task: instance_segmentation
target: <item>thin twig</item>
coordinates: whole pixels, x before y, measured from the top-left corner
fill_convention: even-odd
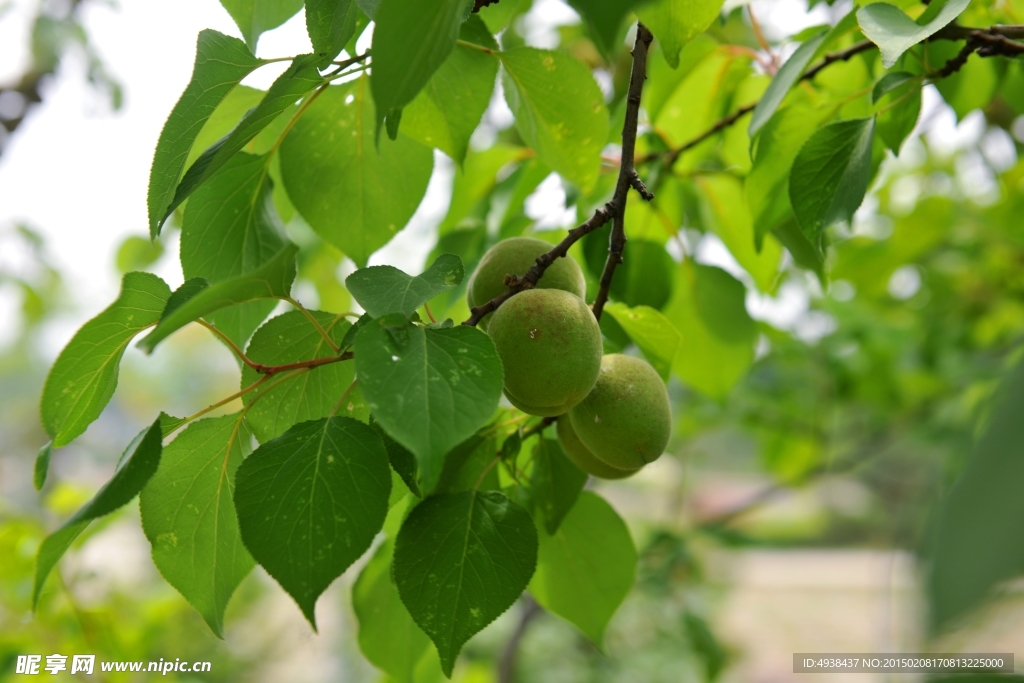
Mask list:
[[[623,260],[623,253],[626,241],[624,219],[629,190],[634,188],[645,200],[650,201],[653,197],[639,177],[634,166],[635,148],[642,91],[646,75],[647,53],[654,36],[642,23],[638,23],[629,85],[627,92],[625,118],[622,134],[622,159],[615,191],[609,204],[614,210],[612,229],[610,235],[608,256],[600,280],[599,290],[592,307],[595,318],[599,320],[608,299],[611,284],[616,268]]]
[[[543,609],[527,592],[522,595],[522,610],[519,621],[515,630],[503,649],[499,660],[498,671],[498,683],[514,683],[516,662],[519,645],[531,622],[543,613]]]
[[[342,354],[329,356],[280,365],[271,365],[255,364],[251,367],[257,372],[269,376],[275,375],[282,372],[299,369],[311,369],[325,365],[349,360],[354,357],[353,352],[349,351]]]
[[[622,157],[616,189],[612,199],[596,210],[591,218],[571,230],[563,240],[549,251],[537,258],[535,264],[522,275],[511,274],[506,276],[505,283],[508,287],[504,292],[486,303],[471,309],[471,316],[462,324],[476,326],[484,316],[495,310],[508,299],[517,293],[535,286],[547,268],[558,258],[565,257],[570,247],[581,238],[611,221],[618,223],[618,232],[613,228],[612,235],[621,235],[621,244],[617,246],[617,258],[621,262],[621,247],[625,241],[622,224],[629,188],[636,189],[647,201],[654,198],[639,177],[632,162],[634,155],[641,93],[646,74],[647,52],[653,38],[652,34],[642,23],[638,23],[636,41],[633,51],[633,64],[627,99],[626,117],[622,137]],[[594,308],[595,315],[599,320],[607,295],[607,291],[603,289],[599,293]]]
[[[331,416],[335,416],[345,400],[347,400],[351,393],[357,385],[358,380],[354,378],[348,387],[343,393],[335,405],[331,413]]]
[[[933,77],[941,78],[949,76],[960,68],[972,52],[984,57],[999,55],[1013,57],[1024,54],[1024,44],[1013,41],[1024,37],[1024,26],[995,25],[989,28],[981,29],[950,25],[933,36],[931,40],[969,40],[968,45]],[[756,108],[757,102],[745,106],[719,120],[708,129],[680,146],[669,150],[651,152],[637,159],[637,164],[655,161],[663,157],[665,166],[670,168],[681,154],[691,149],[715,134],[732,125]],[[824,69],[837,62],[847,61],[856,55],[875,47],[871,40],[863,40],[843,50],[827,54],[820,61],[801,76],[801,81],[811,80]]]
[[[565,238],[548,252],[537,258],[535,264],[522,276],[510,275],[505,278],[509,288],[500,295],[480,306],[471,308],[471,316],[461,324],[472,326],[476,326],[484,316],[495,310],[510,297],[519,292],[534,287],[548,267],[558,258],[566,256],[570,247],[581,238],[602,226],[612,219],[612,208],[610,202],[595,211],[592,217],[569,232]]]
[[[317,330],[320,335],[334,352],[336,354],[340,352],[340,348],[316,319],[299,301],[289,296],[281,297],[281,298],[299,310],[310,322]]]
[[[528,437],[541,432],[550,425],[557,421],[558,416],[550,416],[529,427],[522,432],[521,437],[522,441],[525,441]]]
[[[769,62],[767,65],[770,75],[774,76],[777,72],[780,65],[778,56],[772,49],[764,34],[760,24],[755,15],[754,10],[752,5],[748,5],[747,10],[753,31],[760,46],[768,56]]]
[[[215,334],[243,363],[251,368],[255,368],[259,365],[250,360],[238,345],[223,332],[211,324],[206,321],[198,318],[195,322],[206,328]]]
[[[256,389],[270,379],[270,375],[266,375],[257,380],[253,383],[229,396],[185,418],[179,427],[231,402],[232,401],[245,395]]]

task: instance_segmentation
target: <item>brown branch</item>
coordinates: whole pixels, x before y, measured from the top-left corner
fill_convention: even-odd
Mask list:
[[[498,683],[514,683],[516,662],[519,645],[531,622],[543,613],[543,609],[528,593],[524,593],[522,599],[523,609],[518,623],[515,630],[503,649],[498,663]]]
[[[600,280],[599,290],[592,307],[595,318],[599,321],[608,298],[611,284],[616,268],[623,260],[623,253],[626,241],[624,222],[627,201],[630,188],[636,189],[646,201],[654,198],[639,178],[634,166],[635,148],[642,91],[646,79],[647,57],[653,35],[643,24],[638,22],[636,37],[632,53],[633,60],[626,100],[625,122],[623,126],[621,162],[615,191],[609,204],[614,210],[613,222],[609,243],[609,252]]]
[[[281,365],[266,365],[257,363],[253,363],[249,366],[258,373],[270,376],[286,371],[304,368],[313,368],[325,365],[352,359],[354,355],[350,350],[340,355],[325,357],[292,363]]]
[[[633,63],[627,99],[626,116],[622,136],[622,152],[618,180],[612,199],[596,210],[592,217],[572,230],[558,245],[536,259],[535,264],[521,276],[510,274],[505,276],[506,291],[486,303],[471,309],[471,316],[461,324],[476,326],[483,317],[497,309],[500,305],[517,293],[535,286],[547,268],[558,258],[565,257],[570,247],[585,235],[613,220],[612,237],[609,254],[601,280],[601,288],[593,306],[594,316],[599,319],[608,295],[608,290],[615,267],[620,262],[625,239],[622,223],[629,189],[634,188],[647,200],[653,199],[653,195],[646,187],[635,170],[633,161],[635,150],[641,93],[646,74],[647,51],[654,37],[642,23],[638,23],[636,41],[633,51]]]
[[[506,275],[506,283],[509,288],[500,295],[480,306],[471,308],[471,317],[461,324],[472,326],[477,325],[484,316],[495,310],[510,297],[519,292],[534,287],[548,267],[558,258],[566,256],[570,247],[581,238],[605,224],[612,219],[613,208],[610,201],[595,211],[594,215],[585,222],[569,231],[568,235],[557,245],[548,252],[537,258],[535,263],[523,276]]]
[[[1024,55],[1024,45],[1012,39],[1024,38],[1024,26],[997,25],[983,29],[962,27],[954,24],[946,27],[934,35],[931,40],[967,40],[968,44],[956,57],[945,65],[934,77],[944,78],[959,70],[973,51],[983,57],[1000,55],[1010,57]],[[666,166],[671,167],[681,154],[691,149],[715,134],[732,125],[756,108],[757,102],[741,108],[716,122],[709,129],[678,147],[668,150],[652,152],[637,159],[636,163],[647,163],[663,157]],[[856,55],[875,47],[869,39],[857,43],[844,50],[827,54],[820,61],[801,76],[800,81],[810,80],[827,67],[841,61],[847,61]]]

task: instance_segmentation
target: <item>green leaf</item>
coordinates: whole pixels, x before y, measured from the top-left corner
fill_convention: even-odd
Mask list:
[[[379,126],[388,110],[401,108],[410,103],[453,50],[459,35],[460,26],[467,17],[472,6],[472,0],[434,0],[428,3],[417,0],[382,0],[377,12],[371,50],[373,54],[373,70],[371,85]]]
[[[139,346],[151,353],[156,344],[188,323],[232,305],[260,299],[288,297],[295,274],[295,256],[299,248],[289,243],[272,259],[259,268],[241,276],[220,282],[203,289],[161,319],[156,328],[139,342]]]
[[[122,274],[133,271],[143,270],[149,267],[159,259],[164,254],[164,246],[159,242],[153,242],[147,237],[135,235],[130,235],[121,242],[117,250],[116,263],[118,271]]]
[[[223,637],[223,614],[232,593],[255,564],[242,542],[232,498],[236,471],[249,449],[250,435],[240,412],[220,417],[203,419],[193,423],[165,447],[161,465],[140,494],[140,505],[143,529],[152,546],[152,557],[161,574],[202,616],[217,637]]]
[[[885,95],[899,88],[909,82],[918,78],[913,74],[905,71],[887,72],[875,85],[872,92],[872,102],[877,104],[880,99]]]
[[[569,54],[526,47],[520,47],[498,54],[504,68],[503,79],[506,100],[515,117],[517,130],[544,163],[586,191],[594,186],[600,166],[600,155],[608,135],[608,114],[602,94],[589,69]]]
[[[321,69],[327,68],[331,62],[344,48],[349,39],[353,37],[356,27],[356,21],[359,11],[357,3],[353,0],[306,0],[306,26],[317,60],[317,66]]]
[[[521,160],[528,150],[518,147],[498,143],[481,152],[470,151],[460,169],[456,169],[448,211],[438,230],[442,236],[459,228],[459,223],[471,213],[495,188],[499,171],[508,164]],[[545,178],[551,172],[545,169],[543,174]],[[531,188],[528,194],[536,188]]]
[[[681,336],[681,345],[673,364],[673,370],[687,385],[712,398],[724,398],[742,377],[753,361],[756,326],[745,309],[743,285],[718,268],[693,264],[687,260],[678,268],[673,298],[663,311]]]
[[[801,228],[810,242],[822,251],[821,242],[823,229],[837,222],[850,221],[863,200],[871,178],[871,154],[875,123],[874,118],[839,121],[816,131],[803,146],[795,159],[789,182],[790,201]]]
[[[1024,364],[1018,364],[1006,374],[992,406],[988,426],[974,448],[963,474],[946,496],[941,505],[934,542],[928,588],[933,628],[940,628],[956,620],[990,596],[997,585],[1024,573],[1024,500],[1020,493],[1024,480],[1024,461],[1021,457],[1021,445],[1024,441],[1024,422],[1020,418],[1024,403]]]
[[[41,417],[44,428],[53,441],[53,447],[60,447],[69,443],[84,431],[100,414],[112,396],[117,384],[120,360],[130,340],[144,329],[156,324],[171,293],[169,287],[158,277],[149,273],[133,272],[123,276],[120,296],[109,307],[80,328],[58,357],[50,371],[43,389],[41,404]]]
[[[668,380],[673,361],[681,344],[680,335],[667,317],[657,310],[647,306],[629,307],[620,303],[613,302],[606,305],[604,311],[613,317],[625,331],[664,380]]]
[[[569,4],[579,13],[587,26],[590,34],[599,50],[607,57],[613,56],[621,46],[622,28],[624,22],[635,6],[641,4],[641,0],[569,0]]]
[[[371,254],[389,241],[411,218],[424,194],[432,172],[433,156],[430,150],[400,134],[395,142],[387,142],[376,149],[374,138],[374,106],[367,92],[367,81],[364,77],[342,85],[327,88],[307,110],[284,140],[280,152],[282,176],[289,195],[299,212],[322,238],[339,248],[359,265],[364,265]]]
[[[190,167],[210,147],[229,134],[249,111],[259,105],[266,94],[265,91],[242,85],[238,85],[229,91],[203,125],[192,146],[185,167]]]
[[[416,622],[431,639],[437,648],[445,675],[450,677],[457,656],[463,644],[510,607],[528,584],[536,566],[538,541],[535,527],[528,513],[500,492],[488,491],[442,495],[428,498],[412,511],[397,536],[394,557],[394,579],[403,602]]]
[[[245,114],[233,129],[224,137],[217,141],[202,153],[185,173],[176,190],[174,198],[167,210],[169,214],[212,176],[280,115],[305,95],[324,82],[317,70],[314,55],[298,55],[292,62],[286,71],[276,79],[259,103]],[[269,159],[264,162],[263,175],[266,175]]]
[[[122,458],[123,462],[109,481],[82,507],[57,530],[48,536],[41,544],[37,556],[36,570],[32,598],[33,610],[35,609],[46,578],[74,540],[82,533],[92,520],[107,515],[126,504],[139,493],[156,471],[161,459],[162,437],[159,417],[151,426],[134,439]]]
[[[554,534],[577,502],[588,478],[586,473],[581,470],[567,458],[557,440],[541,438],[533,450],[533,468],[531,491],[535,504],[540,508],[547,534]]]
[[[751,63],[749,57],[738,54],[722,46],[705,55],[701,49],[684,52],[681,58],[688,58],[681,68],[689,67],[689,71],[679,81],[661,107],[655,120],[656,130],[667,138],[670,145],[679,146],[689,142],[705,132],[724,116],[731,113],[739,104],[736,100],[738,87],[751,73]],[[700,144],[677,162],[677,169],[692,167],[701,157],[700,151],[707,150],[704,156],[711,156],[720,144],[716,139]]]
[[[645,239],[630,239],[623,255],[623,261],[616,270],[610,291],[613,298],[630,306],[647,306],[658,309],[662,308],[671,297],[673,272],[676,265],[661,243]],[[595,280],[600,279],[607,257],[611,225],[591,233],[585,238],[583,247],[587,266]]]
[[[701,176],[696,179],[697,185],[704,193],[707,223],[721,239],[740,265],[747,271],[760,291],[767,292],[772,290],[778,278],[783,255],[781,247],[773,240],[762,240],[759,250],[756,244],[753,220],[744,200],[743,187],[737,178],[724,174]]]
[[[491,417],[498,404],[503,385],[501,362],[489,337],[475,328],[460,326],[447,329],[427,329],[416,326],[389,328],[386,321],[377,320],[370,323],[357,335],[354,347],[357,378],[365,399],[374,417],[393,438],[416,455],[423,489],[429,491],[440,475],[446,452],[470,436]]]
[[[258,39],[262,33],[278,27],[284,23],[301,9],[303,5],[302,0],[220,0],[239,28],[250,50],[255,51]]]
[[[423,494],[418,483],[418,470],[415,456],[397,442],[375,421],[371,421],[371,426],[375,429],[382,440],[388,455],[388,459],[392,468],[402,481],[415,496],[422,498]]]
[[[273,203],[272,184],[267,175],[269,157],[238,153],[198,189],[187,205],[182,220],[180,255],[182,270],[186,278],[203,277],[212,284],[237,277],[253,271],[270,261],[284,246],[284,229]],[[213,313],[209,320],[240,346],[275,307],[275,301],[256,301]]]
[[[920,114],[922,102],[922,88],[920,83],[909,74],[896,72],[888,75],[876,84],[873,94],[873,98],[877,104],[878,110],[876,117],[877,132],[880,139],[893,153],[898,155],[902,144],[914,129]],[[889,76],[897,76],[897,79],[889,79]],[[903,76],[911,76],[904,80]]]
[[[39,449],[34,465],[33,476],[33,484],[37,491],[42,489],[45,484],[47,478],[49,465],[51,459],[53,448],[52,440]]]
[[[828,35],[828,30],[823,30],[820,34],[804,42],[800,46],[778,71],[768,88],[754,109],[749,128],[749,134],[752,139],[757,133],[772,117],[793,86],[801,79],[808,65],[816,54],[819,47]]]
[[[430,299],[459,285],[464,277],[464,268],[460,258],[452,254],[442,254],[419,276],[410,276],[393,266],[374,266],[357,270],[347,278],[345,284],[355,300],[375,319],[391,313],[402,313],[408,316]]]
[[[478,125],[490,101],[498,68],[498,62],[494,55],[475,47],[457,44],[452,52],[403,112],[401,122],[406,135],[428,146],[440,149],[458,163],[462,163],[467,153],[470,137]],[[496,41],[478,16],[473,16],[461,26],[460,40],[494,51],[499,50]]]
[[[361,572],[352,589],[352,606],[359,623],[358,640],[361,652],[375,666],[386,672],[395,681],[403,683],[415,681],[415,671],[418,663],[430,646],[430,639],[415,623],[401,600],[391,574],[394,540],[389,538],[379,548]]]
[[[315,630],[315,602],[322,592],[365,552],[382,526],[388,510],[391,476],[384,445],[375,431],[359,421],[344,417],[328,417],[296,424],[281,436],[261,445],[238,467],[234,500],[243,541],[256,560],[294,598]]]
[[[458,445],[446,454],[443,470],[435,485],[430,489],[430,493],[455,493],[474,490],[494,490],[500,488],[500,483],[494,463],[497,449],[496,441],[493,437],[485,438],[478,433]]]
[[[720,672],[728,661],[730,655],[719,642],[705,620],[692,612],[687,611],[683,618],[683,620],[687,635],[693,649],[704,662],[706,681],[713,682],[717,680]]]
[[[883,65],[887,68],[892,67],[903,53],[913,46],[933,35],[950,23],[967,8],[971,0],[949,0],[941,5],[941,10],[929,12],[921,18],[931,17],[924,25],[917,23],[896,6],[882,2],[866,5],[857,11],[857,20],[864,35],[878,46],[881,52]]]
[[[315,367],[271,388],[260,391],[260,400],[254,403],[255,394],[249,393],[242,397],[243,403],[248,406],[247,421],[258,441],[264,443],[282,434],[294,424],[328,416],[352,382],[354,375],[353,362],[345,361]],[[290,311],[269,320],[257,330],[246,350],[247,356],[254,362],[266,365],[281,365],[334,356],[333,350],[301,311]],[[343,316],[319,311],[309,311],[336,343],[340,342],[350,326]],[[242,370],[240,385],[243,389],[260,379],[261,375],[246,365]]]
[[[705,31],[718,16],[723,4],[722,0],[657,0],[642,5],[636,9],[637,16],[651,31],[661,44],[663,53],[668,64],[674,69],[679,66],[679,55],[684,46],[691,40]]]
[[[626,524],[605,500],[592,492],[584,491],[554,535],[540,534],[537,569],[529,586],[530,592],[543,607],[573,623],[600,648],[607,625],[633,585],[638,556]]]
[[[157,236],[166,217],[191,148],[204,124],[224,97],[247,75],[264,62],[255,58],[242,42],[207,28],[199,34],[195,65],[191,80],[165,123],[156,147],[150,178],[148,193],[148,213],[151,238]]]
[[[788,182],[795,158],[802,146],[828,115],[827,111],[815,109],[807,105],[794,103],[778,111],[762,129],[758,138],[752,166],[744,185],[746,200],[754,225],[756,248],[761,250],[766,235],[788,223],[795,222],[789,200]]]

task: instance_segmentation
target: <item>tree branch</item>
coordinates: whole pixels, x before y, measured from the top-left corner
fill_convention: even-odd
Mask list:
[[[1024,39],[1024,26],[997,25],[983,29],[963,27],[954,24],[946,27],[934,35],[931,39],[959,41],[968,40],[967,44],[962,51],[933,76],[939,78],[945,78],[960,69],[973,51],[982,57],[997,56],[1017,57],[1024,54],[1024,45],[1012,39]],[[681,154],[691,149],[715,134],[732,125],[756,108],[757,102],[741,108],[718,121],[701,134],[674,149],[652,152],[637,159],[636,163],[647,163],[663,157],[666,166],[671,167]],[[827,54],[820,61],[801,76],[801,81],[810,80],[827,67],[841,61],[847,61],[854,56],[874,47],[874,43],[866,39],[840,51]]]
[[[558,258],[566,256],[570,247],[581,238],[605,224],[612,219],[613,208],[610,202],[595,211],[594,215],[585,222],[569,231],[568,235],[550,251],[537,258],[535,263],[523,276],[506,275],[506,283],[509,288],[500,295],[482,305],[471,309],[471,316],[461,324],[472,326],[477,325],[484,316],[495,310],[510,297],[519,292],[534,287],[548,267]]]
[[[646,74],[647,51],[654,37],[642,23],[638,23],[636,41],[633,51],[633,63],[627,99],[626,118],[622,135],[622,152],[618,180],[612,199],[596,210],[592,217],[572,230],[562,241],[548,252],[537,258],[535,264],[521,276],[513,274],[506,275],[505,284],[509,287],[504,292],[486,303],[471,309],[471,316],[461,324],[472,326],[477,325],[483,317],[497,309],[500,305],[517,293],[535,286],[547,268],[558,258],[565,257],[570,247],[585,235],[613,220],[612,241],[608,261],[601,279],[602,285],[593,307],[595,316],[599,319],[608,295],[608,289],[616,265],[620,262],[625,239],[622,223],[629,189],[635,189],[647,200],[654,199],[636,172],[632,160],[634,156],[641,94]]]
[[[635,148],[642,91],[646,75],[648,51],[654,35],[639,21],[633,51],[632,69],[627,93],[625,119],[622,134],[622,152],[618,180],[614,194],[609,204],[613,209],[613,222],[609,244],[609,253],[600,280],[599,290],[592,307],[595,316],[599,321],[608,298],[611,284],[616,268],[623,260],[623,253],[626,241],[624,226],[624,217],[630,188],[636,189],[646,201],[654,198],[640,179],[635,169]]]
[[[518,625],[503,649],[499,660],[498,671],[498,683],[515,683],[515,668],[519,645],[531,622],[543,613],[543,609],[528,593],[524,593],[522,599],[523,608]]]

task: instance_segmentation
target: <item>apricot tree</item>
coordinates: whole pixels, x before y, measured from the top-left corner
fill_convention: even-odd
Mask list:
[[[918,123],[923,87],[934,84],[953,107],[1021,106],[1020,4],[945,0],[866,4],[827,24],[788,37],[796,51],[783,63],[742,2],[723,13],[721,0],[569,1],[583,22],[555,51],[528,46],[509,25],[530,9],[530,0],[241,0],[225,2],[245,41],[210,30],[199,34],[193,76],[156,141],[148,195],[150,238],[179,229],[183,282],[176,289],[146,271],[125,274],[119,298],[75,334],[54,364],[43,390],[41,420],[52,441],[38,454],[34,483],[43,487],[53,452],[78,437],[100,415],[116,389],[119,361],[132,341],[149,354],[185,325],[202,325],[236,355],[240,369],[240,390],[184,418],[161,413],[129,444],[112,479],[40,547],[34,595],[38,601],[52,568],[89,523],[138,497],[155,566],[220,636],[231,593],[258,562],[289,593],[315,628],[317,597],[384,534],[352,590],[362,649],[368,659],[399,681],[434,666],[450,676],[462,646],[526,592],[596,642],[633,583],[636,552],[626,524],[601,496],[584,490],[588,475],[621,479],[660,457],[668,445],[672,422],[666,383],[672,378],[709,397],[724,397],[753,362],[759,330],[744,306],[745,287],[771,293],[788,274],[805,270],[827,283],[831,234],[854,217],[885,158],[897,154]],[[438,153],[458,165],[448,209],[426,268],[418,276],[367,261],[406,226],[427,190]],[[580,223],[565,234],[534,230],[524,201],[552,172],[560,178]],[[253,54],[261,33],[281,24],[304,6],[312,53],[268,59]],[[686,232],[715,233],[745,273],[745,281],[695,259]],[[474,138],[499,80],[515,127]],[[252,72],[277,61],[289,65],[265,93],[239,84]],[[971,79],[983,71],[997,82],[982,99],[971,98]],[[315,294],[316,306],[297,299],[297,280]],[[336,275],[343,256],[358,268],[343,280]]]

